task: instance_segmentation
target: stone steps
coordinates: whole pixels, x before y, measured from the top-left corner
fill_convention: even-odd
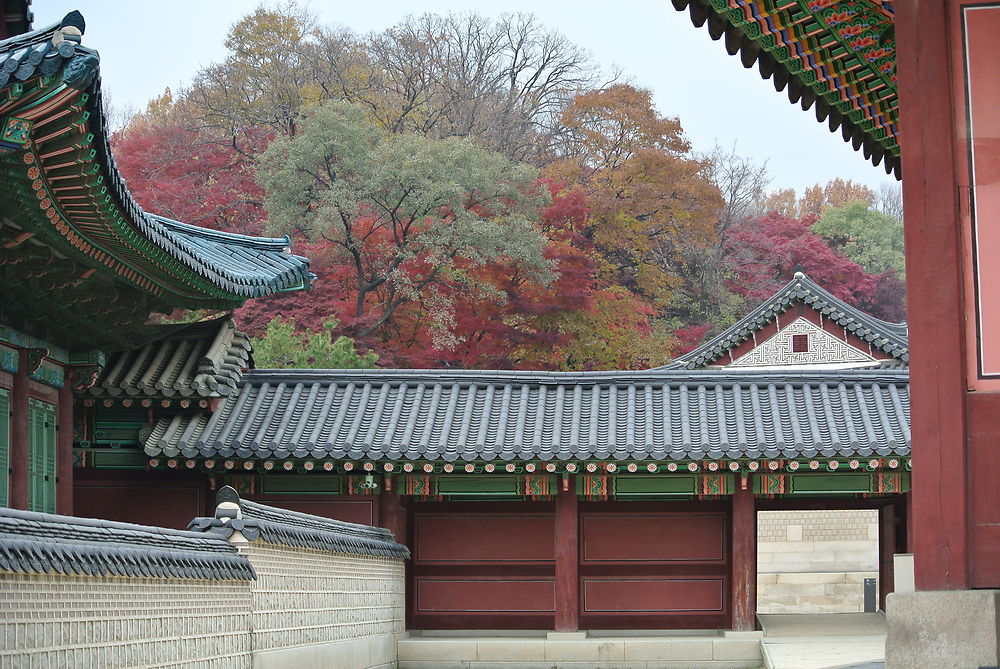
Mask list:
[[[409,637],[398,642],[399,669],[757,669],[763,666],[760,632],[717,632],[687,635],[675,634],[655,635],[623,632],[618,636],[578,633],[561,634],[552,632],[545,636],[516,636],[508,632],[506,637],[485,633],[481,636],[431,634]]]

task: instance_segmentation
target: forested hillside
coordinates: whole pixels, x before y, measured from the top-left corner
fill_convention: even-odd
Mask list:
[[[291,235],[295,252],[308,256],[318,279],[313,290],[251,301],[236,314],[241,326],[258,338],[267,332],[266,364],[407,367],[466,367],[577,370],[659,366],[727,325],[802,269],[841,298],[887,320],[905,320],[901,206],[897,188],[876,191],[843,179],[816,186],[801,194],[772,190],[766,166],[727,148],[698,155],[685,138],[681,119],[661,115],[648,91],[628,84],[627,73],[604,73],[584,50],[529,16],[427,15],[409,18],[382,33],[360,35],[343,28],[320,25],[294,4],[278,11],[258,9],[231,28],[228,58],[201,71],[187,90],[165,93],[127,121],[115,139],[116,158],[133,194],[146,210],[187,222],[239,233]]]

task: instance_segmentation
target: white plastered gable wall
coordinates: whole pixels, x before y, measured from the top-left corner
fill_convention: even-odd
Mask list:
[[[871,367],[880,364],[870,353],[857,348],[842,340],[805,318],[800,316],[787,325],[780,328],[778,332],[726,366],[736,368],[782,369],[815,368],[835,369]],[[794,351],[793,340],[795,336],[806,336],[808,344],[805,351]]]

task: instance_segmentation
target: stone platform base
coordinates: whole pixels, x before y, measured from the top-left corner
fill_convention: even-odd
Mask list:
[[[713,632],[655,635],[622,632],[558,634],[552,633],[545,636],[517,636],[510,631],[499,637],[485,632],[480,636],[444,636],[438,633],[422,636],[417,631],[398,643],[399,669],[757,669],[763,665],[759,632]]]
[[[888,631],[886,643],[886,669],[975,669],[1000,665],[1000,645],[998,641],[998,626],[1000,622],[1000,590],[973,590],[969,591],[927,591],[889,594],[887,598],[886,613]]]
[[[407,635],[403,634],[378,635],[338,641],[328,643],[290,647],[274,650],[260,650],[253,653],[253,669],[285,669],[292,667],[300,669],[394,669],[397,665],[397,643]]]

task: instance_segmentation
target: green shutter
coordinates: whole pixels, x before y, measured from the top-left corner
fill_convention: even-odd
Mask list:
[[[10,468],[9,456],[10,442],[10,409],[9,392],[5,389],[0,389],[0,506],[9,506],[9,490]]]
[[[51,513],[55,511],[56,478],[55,473],[56,446],[55,409],[54,405],[29,398],[29,444],[28,467],[29,489],[29,510]]]

